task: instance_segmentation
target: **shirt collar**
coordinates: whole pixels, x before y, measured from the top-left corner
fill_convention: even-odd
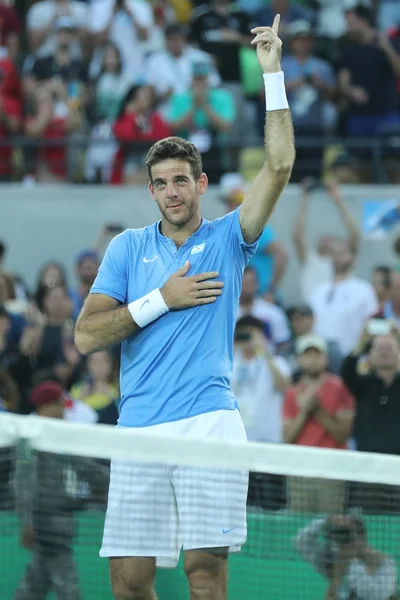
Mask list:
[[[187,239],[182,246],[193,240],[197,239],[201,234],[203,234],[206,228],[209,221],[203,218],[202,217],[201,223],[198,229],[190,236]],[[156,235],[159,240],[166,242],[173,243],[172,239],[164,235],[161,231],[161,219],[156,224]]]

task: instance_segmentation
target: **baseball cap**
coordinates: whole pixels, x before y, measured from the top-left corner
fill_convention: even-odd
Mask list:
[[[309,305],[305,304],[298,304],[300,305],[295,305],[291,307],[287,310],[287,314],[290,319],[294,316],[313,316],[313,311],[311,307]]]
[[[83,261],[88,258],[92,259],[98,262],[99,262],[98,254],[94,251],[89,249],[90,250],[84,250],[78,254],[75,261],[78,266],[80,266]]]
[[[288,33],[290,37],[313,37],[313,32],[310,23],[306,20],[301,19],[295,21],[290,25],[288,29]]]
[[[44,381],[35,387],[32,391],[30,397],[30,403],[36,407],[53,403],[58,402],[65,392],[62,386],[57,383],[53,381]]]
[[[313,334],[308,334],[303,336],[302,336],[297,340],[296,347],[296,354],[303,354],[307,350],[312,348],[318,350],[322,353],[327,354],[327,345],[324,339],[317,335]]]
[[[71,30],[76,29],[76,25],[75,20],[70,16],[66,15],[58,18],[55,23],[55,29],[58,31],[64,29],[66,29]]]
[[[195,77],[208,77],[208,76],[210,72],[210,65],[206,62],[197,62],[193,64],[192,69],[192,76]]]
[[[220,190],[224,201],[231,202],[239,206],[242,202],[244,198],[245,194],[245,181],[240,173],[225,173],[220,180]]]

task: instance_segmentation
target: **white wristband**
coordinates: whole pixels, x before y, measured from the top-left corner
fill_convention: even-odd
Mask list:
[[[159,288],[157,288],[146,295],[132,302],[127,305],[129,311],[133,319],[139,327],[143,328],[150,323],[169,311],[169,309],[164,300]]]
[[[283,71],[275,73],[268,73],[263,75],[265,88],[266,110],[268,112],[272,111],[288,109],[289,107],[286,94]]]

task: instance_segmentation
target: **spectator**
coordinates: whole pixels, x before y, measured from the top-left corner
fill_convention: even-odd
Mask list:
[[[337,241],[334,246],[332,256],[333,260],[334,274],[332,279],[317,286],[311,296],[311,304],[315,317],[315,332],[327,340],[333,340],[337,341],[343,354],[348,354],[357,342],[366,320],[378,311],[379,305],[373,288],[370,283],[352,275],[355,258],[355,254],[348,241]]]
[[[280,18],[281,16],[279,35],[285,37],[292,24],[297,21],[302,20],[307,22],[311,22],[313,17],[313,12],[301,5],[295,0],[271,0],[268,6],[265,6],[256,13],[255,18],[260,25],[264,25],[272,23],[276,14],[280,14]]]
[[[381,0],[378,4],[378,21],[380,30],[385,31],[392,27],[396,25],[400,25],[400,7],[397,0]]]
[[[290,385],[290,370],[284,359],[280,357],[273,357],[266,348],[266,341],[263,322],[253,316],[244,316],[237,321],[235,332],[235,347],[231,385],[239,405],[248,440],[262,442],[278,443],[282,442],[282,419],[281,414],[284,394]],[[259,506],[267,510],[281,508],[284,504],[283,497],[283,479],[269,474],[250,473],[248,504]]]
[[[392,557],[385,555],[368,545],[366,527],[364,521],[355,515],[349,514],[315,519],[308,525],[299,531],[294,541],[295,548],[306,562],[310,563],[320,575],[328,579],[329,587],[325,596],[326,600],[361,598],[365,600],[395,600],[397,596],[397,587],[398,581],[396,564]],[[324,537],[323,541],[319,539],[320,534]]]
[[[235,107],[233,97],[229,91],[221,88],[209,88],[210,65],[206,63],[195,63],[193,67],[192,76],[193,77],[191,91],[172,95],[167,119],[173,131],[178,135],[187,139],[197,147],[202,154],[203,167],[207,174],[210,183],[218,183],[224,170],[224,156],[223,147],[227,133],[231,129],[235,116]]]
[[[395,284],[393,287],[391,282],[392,276],[390,267],[384,266],[378,266],[373,269],[371,276],[371,283],[375,291],[379,304],[379,311],[381,312],[384,308],[386,304],[389,300],[389,296],[394,292],[394,298],[395,296]],[[400,320],[400,302],[398,305],[398,314]],[[400,301],[400,294],[399,299]]]
[[[98,416],[98,422],[112,425],[116,425],[118,417],[118,402],[119,398],[118,371],[115,359],[111,353],[107,351],[100,351],[87,357],[87,368],[82,381],[74,385],[71,390],[71,395],[72,399],[81,401],[95,410]]]
[[[133,86],[127,93],[113,127],[114,135],[120,146],[115,156],[112,170],[111,181],[114,184],[128,183],[145,184],[149,181],[144,161],[146,148],[156,141],[170,135],[171,131],[155,108],[154,90],[148,86]],[[140,143],[136,149],[135,143]]]
[[[379,315],[386,319],[389,319],[394,322],[399,326],[400,324],[400,271],[392,271],[389,275],[389,280],[384,282],[389,283],[389,287],[385,289],[387,289],[387,299],[383,303]]]
[[[264,334],[269,343],[270,348],[274,351],[277,350],[282,350],[290,339],[290,333],[286,316],[284,312],[280,307],[257,296],[258,282],[256,272],[252,267],[248,267],[244,270],[242,285],[242,291],[239,302],[238,318],[248,315],[258,319],[263,323]]]
[[[257,24],[246,13],[241,10],[230,0],[212,0],[194,9],[192,16],[190,37],[201,49],[214,57],[219,72],[224,83],[233,83],[239,85],[241,80],[240,61],[240,51],[242,47],[250,47],[252,37],[250,33],[251,28]]]
[[[60,286],[67,288],[67,276],[64,267],[58,262],[51,261],[43,264],[39,272],[36,290],[34,295],[36,303],[45,289],[49,289]]]
[[[331,280],[333,275],[332,255],[333,247],[337,239],[331,235],[325,235],[320,238],[315,249],[307,247],[305,231],[312,191],[315,184],[312,179],[306,178],[302,185],[302,202],[295,223],[293,231],[293,239],[296,252],[300,265],[300,282],[303,301],[310,302],[315,291],[321,283]],[[332,181],[326,184],[326,191],[338,210],[346,228],[348,242],[355,255],[359,252],[360,232],[347,207],[340,188],[333,180]]]
[[[7,1],[0,2],[0,50],[1,54],[6,56],[14,63],[15,63],[19,53],[19,36],[21,29],[21,24],[15,7]]]
[[[20,349],[23,355],[29,357],[37,370],[44,369],[52,369],[62,381],[66,381],[71,374],[64,355],[63,349],[65,337],[71,332],[71,325],[72,303],[65,288],[60,286],[42,290],[42,296],[38,298],[37,309],[31,309],[28,319],[28,325],[24,331],[20,343]]]
[[[54,590],[58,597],[80,599],[80,592],[77,571],[73,556],[74,522],[74,512],[82,507],[80,483],[87,481],[94,488],[100,489],[104,492],[109,480],[109,468],[98,460],[34,451],[25,440],[17,449],[15,480],[15,490],[16,506],[21,523],[21,544],[33,554],[13,600],[23,600],[35,593],[38,597],[49,590]],[[65,400],[62,388],[51,382],[44,382],[32,391],[31,402],[40,417],[61,419],[65,418]]]
[[[353,434],[358,451],[400,455],[400,438],[398,434],[398,425],[400,421],[400,405],[398,401],[400,390],[400,350],[397,332],[387,335],[371,336],[366,326],[358,343],[343,363],[343,377],[346,384],[356,398],[356,408]],[[366,484],[358,483],[353,486],[352,502],[366,512],[377,513],[400,512],[400,487],[377,484]],[[367,369],[358,369],[364,355],[368,356]]]
[[[299,338],[296,347],[301,374],[299,382],[288,390],[285,398],[283,410],[283,436],[286,443],[325,448],[345,449],[351,434],[354,411],[353,400],[340,378],[326,373],[328,361],[326,344],[323,339],[315,335],[307,335]],[[303,512],[337,512],[343,509],[345,496],[345,482],[313,478],[290,477],[288,481],[289,507],[293,510]]]
[[[289,363],[296,378],[301,376],[297,362],[296,346],[297,340],[303,336],[312,334],[314,323],[314,315],[310,306],[306,305],[296,305],[287,310],[292,332],[292,339],[282,349],[281,354]],[[341,373],[341,369],[343,357],[337,342],[332,340],[326,341],[328,362],[328,370],[332,373],[338,375]]]
[[[8,61],[0,61],[0,139],[3,143],[0,147],[0,182],[7,182],[11,181],[13,173],[12,162],[13,153],[12,144],[7,145],[4,141],[21,131],[22,125],[22,108],[20,98],[15,95],[15,90],[9,87],[15,82],[19,86],[19,78],[13,66],[8,63]]]
[[[5,375],[6,380],[4,384],[8,388],[6,394],[10,393],[10,397],[6,396],[0,391],[3,400],[8,408],[14,407],[23,412],[26,412],[27,403],[27,399],[32,377],[32,366],[29,360],[21,354],[18,345],[18,339],[16,335],[13,335],[12,326],[12,316],[8,312],[3,305],[0,304],[0,369]],[[17,385],[19,401],[17,406],[15,406],[17,399],[14,386]]]
[[[17,384],[15,382],[7,370],[0,366],[0,412],[19,412],[20,406],[20,396]],[[2,318],[0,312],[0,328]],[[1,337],[1,331],[0,334],[0,346],[2,342]],[[2,349],[0,348],[0,357],[1,355]]]
[[[314,43],[314,35],[308,21],[294,21],[289,28],[290,41],[289,46],[290,54],[284,57],[282,61],[282,69],[285,74],[285,84],[297,138],[320,138],[323,142],[323,137],[328,129],[333,127],[335,119],[335,112],[333,104],[336,93],[336,84],[334,71],[329,63],[313,55]],[[322,144],[318,146],[302,148],[300,144],[297,149],[297,162],[298,168],[292,176],[292,181],[297,181],[303,177],[305,172],[310,175],[319,176],[321,172]],[[264,125],[264,116],[262,116],[261,129]],[[264,107],[265,101],[263,97],[262,106]]]
[[[220,78],[215,68],[212,64],[210,56],[201,50],[194,48],[187,43],[186,31],[181,25],[173,24],[167,27],[165,32],[166,40],[166,49],[149,56],[146,67],[146,82],[153,87],[161,104],[160,110],[163,114],[167,114],[168,102],[172,95],[185,93],[190,90],[193,78],[193,63],[209,64],[208,82],[211,88],[220,84]]]
[[[44,140],[44,145],[40,144],[35,153],[35,158],[33,170],[35,179],[40,182],[53,182],[65,179],[67,172],[67,159],[66,144],[69,135],[80,128],[80,114],[74,106],[67,106],[63,85],[57,85],[57,91],[54,91],[55,101],[46,87],[39,87],[34,94],[32,114],[27,120],[25,126],[25,134],[33,141],[35,151],[39,140]]]
[[[61,18],[68,18],[73,20],[77,27],[78,37],[74,42],[73,53],[74,57],[81,56],[88,41],[88,32],[87,5],[77,0],[40,0],[31,6],[27,15],[27,24],[29,48],[30,52],[35,56],[44,56],[55,53],[56,43],[54,35],[54,25]]]
[[[100,73],[94,84],[94,112],[96,120],[106,120],[113,121],[118,115],[123,101],[132,83],[127,73],[123,70],[120,52],[117,46],[111,42],[105,45],[102,61]]]
[[[347,103],[346,122],[346,135],[351,136],[373,136],[399,125],[397,86],[396,77],[400,75],[400,55],[394,49],[384,32],[376,32],[373,28],[373,22],[372,13],[361,4],[346,12],[348,31],[348,37],[340,41],[339,60],[339,72],[338,77],[340,90],[343,98]]]
[[[285,273],[288,260],[288,253],[282,244],[277,240],[274,232],[270,225],[266,225],[260,238],[255,255],[249,264],[256,270],[259,285],[258,292],[264,296],[266,300],[274,302],[280,295],[279,286]],[[220,186],[222,199],[225,203],[228,212],[236,210],[243,200],[245,193],[245,184],[241,175],[237,173],[227,173],[220,179]]]
[[[123,67],[132,82],[139,83],[144,75],[144,52],[143,43],[148,39],[150,30],[153,28],[154,22],[151,4],[147,2],[138,2],[134,0],[99,0],[91,4],[89,18],[90,28],[94,36],[94,41],[97,51],[94,57],[98,65],[96,73],[96,65],[91,75],[96,77],[101,63],[103,49],[108,42],[115,44],[119,50]]]
[[[40,82],[45,82],[50,93],[56,97],[58,102],[62,102],[71,107],[76,108],[81,107],[85,104],[87,97],[86,85],[87,81],[87,69],[81,58],[74,56],[73,51],[76,34],[76,25],[72,18],[68,16],[60,17],[55,23],[54,28],[56,33],[53,51],[36,59],[33,64],[32,68],[25,81],[25,92],[34,92]]]
[[[99,259],[97,253],[92,250],[85,250],[79,254],[76,260],[76,272],[78,280],[78,286],[74,289],[70,289],[70,294],[73,304],[73,311],[72,315],[74,320],[78,318],[80,311],[94,281],[97,275],[99,264]]]

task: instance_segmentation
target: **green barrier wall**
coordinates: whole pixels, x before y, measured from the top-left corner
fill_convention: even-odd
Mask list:
[[[315,574],[310,566],[300,561],[292,546],[292,541],[298,529],[310,521],[310,517],[295,516],[284,513],[248,516],[249,533],[248,542],[240,554],[232,556],[230,560],[229,600],[315,600],[323,600],[325,583],[319,575]],[[104,515],[94,512],[77,514],[78,528],[75,549],[83,600],[112,600],[109,584],[107,559],[99,559],[98,550],[100,546]],[[19,547],[19,532],[18,521],[13,513],[0,513],[0,570],[0,600],[11,600],[30,554]],[[400,556],[400,519],[396,517],[380,517],[366,517],[370,543],[380,550],[392,555],[399,561]],[[189,600],[181,564],[176,570],[158,570],[156,586],[159,600]],[[54,596],[49,594],[49,600],[54,600]]]

